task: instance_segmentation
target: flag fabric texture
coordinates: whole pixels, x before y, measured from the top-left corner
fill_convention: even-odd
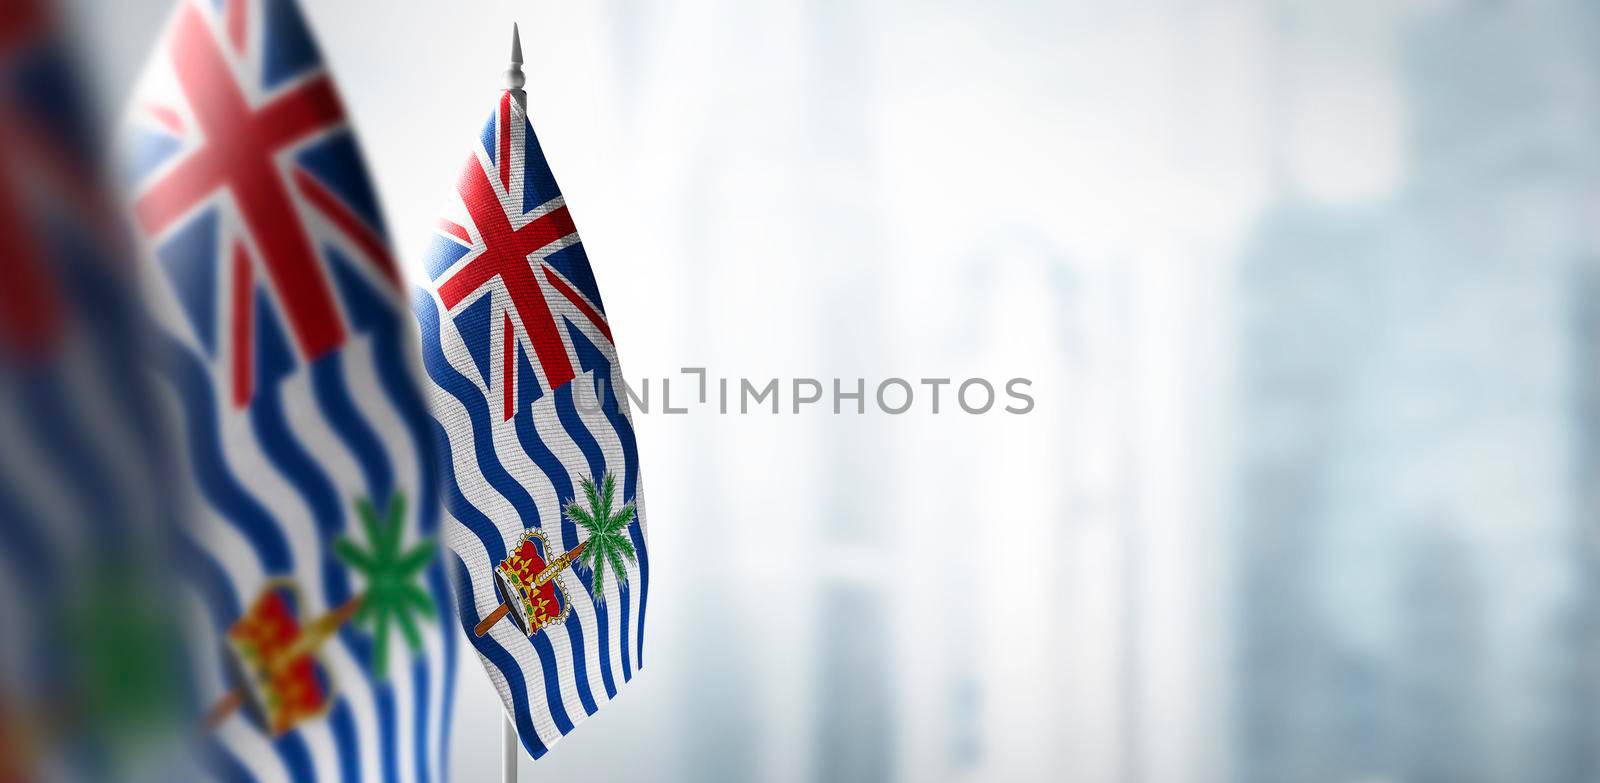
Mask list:
[[[130,106],[126,159],[134,221],[145,250],[141,287],[154,321],[159,385],[181,425],[180,445],[196,510],[180,537],[185,616],[195,658],[195,715],[204,714],[202,759],[210,775],[235,781],[431,781],[444,779],[456,635],[449,629],[450,597],[436,536],[440,517],[431,423],[415,369],[417,356],[404,290],[357,144],[307,24],[293,0],[181,0]]]
[[[610,327],[584,247],[522,105],[507,90],[471,150],[425,259],[432,284],[414,295],[440,453],[451,575],[460,621],[496,688],[526,750],[536,759],[617,693],[642,665],[649,569],[636,440]]]

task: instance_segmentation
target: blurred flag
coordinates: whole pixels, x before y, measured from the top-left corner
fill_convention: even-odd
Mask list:
[[[449,594],[434,538],[439,518],[429,417],[413,372],[417,350],[375,196],[338,97],[303,17],[292,0],[182,0],[131,103],[128,153],[135,223],[145,244],[144,292],[154,318],[163,387],[183,426],[182,444],[198,509],[182,540],[187,615],[193,638],[205,763],[219,778],[268,780],[437,780],[444,776],[455,635],[444,630]]]
[[[175,779],[170,751],[176,737],[181,646],[172,645],[171,598],[164,591],[165,539],[178,510],[162,490],[169,476],[162,431],[139,362],[143,345],[128,250],[98,151],[102,145],[86,115],[77,69],[63,38],[54,4],[40,0],[9,0],[0,6],[0,526],[0,781]]]
[[[497,689],[527,751],[536,758],[615,695],[641,665],[649,571],[635,438],[608,321],[582,244],[523,107],[507,90],[472,148],[426,259],[433,286],[415,297],[444,473],[445,538],[453,553],[450,564],[461,622]]]

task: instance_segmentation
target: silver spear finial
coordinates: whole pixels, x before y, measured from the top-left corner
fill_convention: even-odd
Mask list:
[[[526,80],[522,70],[523,58],[518,27],[514,22],[513,33],[512,50],[509,67],[505,73],[506,87],[522,109],[526,112],[527,106],[527,97],[524,88]]]

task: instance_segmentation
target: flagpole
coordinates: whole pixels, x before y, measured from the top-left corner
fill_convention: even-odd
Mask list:
[[[515,728],[509,716],[502,716],[502,783],[517,783],[518,742]]]
[[[526,112],[527,106],[527,95],[523,88],[525,84],[525,76],[522,70],[523,58],[518,27],[514,22],[512,48],[509,68],[505,71],[506,88],[522,109]]]
[[[518,26],[514,23],[511,55],[508,69],[505,72],[505,87],[522,110],[526,113],[527,103],[526,93],[523,89],[525,82],[525,77],[522,71],[523,59]],[[502,783],[517,783],[518,741],[516,729],[509,715],[502,714]],[[488,629],[484,629],[479,632],[480,637]]]

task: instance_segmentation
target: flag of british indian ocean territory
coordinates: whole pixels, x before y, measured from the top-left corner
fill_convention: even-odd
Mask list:
[[[582,243],[523,106],[510,91],[503,93],[468,155],[426,258],[430,285],[414,295],[442,471],[448,565],[463,628],[491,678],[526,750],[536,759],[617,693],[641,667],[649,569],[636,440],[610,326]]]
[[[180,535],[185,617],[196,663],[193,687],[205,768],[218,779],[271,781],[430,781],[444,778],[456,635],[446,627],[452,614],[444,560],[435,542],[441,517],[431,419],[415,373],[416,343],[401,281],[357,144],[306,21],[292,0],[181,0],[130,106],[127,155],[134,221],[143,244],[142,289],[155,324],[160,388],[181,429],[187,488],[197,508]]]
[[[64,26],[49,0],[9,0],[0,16],[0,357],[0,780],[97,781],[169,765],[163,751],[175,726],[172,679],[181,669],[181,647],[173,643],[163,586],[161,541],[176,511],[161,492],[168,465],[138,356],[140,320],[114,195]]]

